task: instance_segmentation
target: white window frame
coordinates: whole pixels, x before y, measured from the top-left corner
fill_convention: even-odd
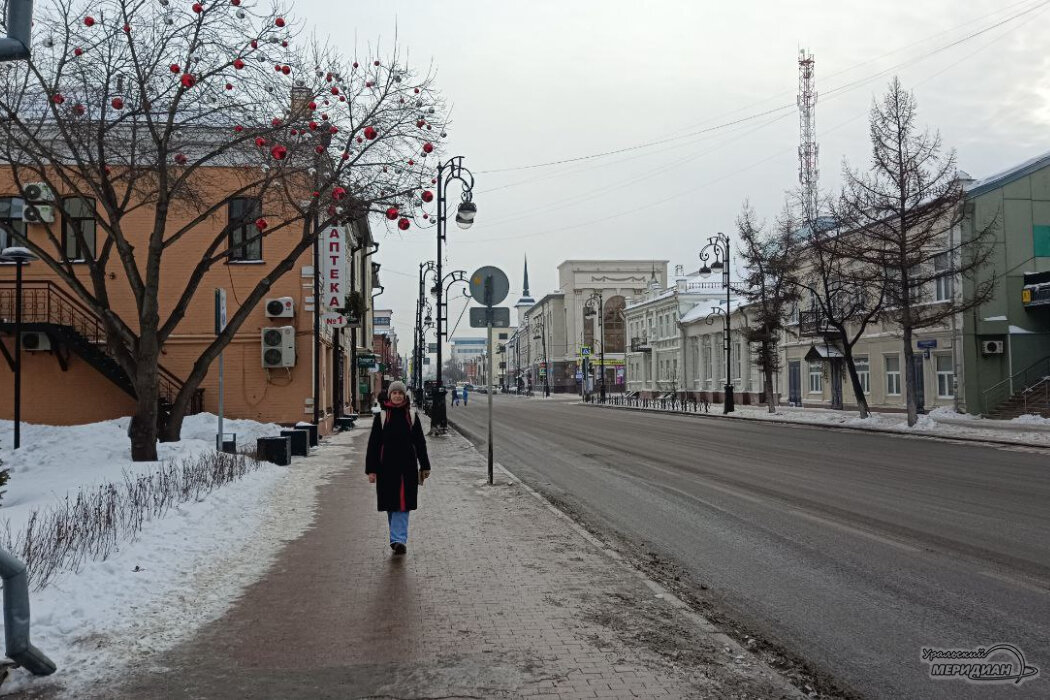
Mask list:
[[[823,363],[819,362],[808,362],[808,394],[823,394]]]
[[[901,360],[899,354],[886,354],[883,356],[884,362],[885,388],[887,396],[900,396],[902,387],[901,382]],[[897,369],[891,371],[889,365],[891,359],[896,361],[897,365]]]
[[[862,389],[864,395],[870,395],[870,355],[859,355],[854,357],[854,363]]]
[[[934,355],[935,370],[937,381],[937,398],[954,398],[954,379],[955,375],[954,362],[952,355],[943,353]],[[948,364],[948,370],[941,370],[940,365],[941,360],[946,360]]]

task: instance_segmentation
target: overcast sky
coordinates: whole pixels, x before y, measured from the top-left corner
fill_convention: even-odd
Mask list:
[[[453,110],[445,156],[462,154],[476,178],[477,223],[467,232],[450,225],[446,269],[472,270],[491,263],[511,275],[511,305],[520,293],[522,259],[528,253],[532,293],[537,299],[557,285],[556,264],[571,258],[665,258],[694,269],[702,240],[718,230],[734,234],[734,219],[747,199],[762,217],[773,218],[781,208],[786,192],[797,185],[799,120],[796,104],[799,48],[809,49],[816,58],[817,123],[822,189],[838,189],[843,159],[862,167],[868,159],[867,111],[894,73],[918,96],[921,122],[940,131],[946,145],[957,150],[960,168],[979,178],[1050,149],[1050,87],[1045,40],[1050,24],[1049,0],[884,0],[879,3],[829,0],[718,2],[707,0],[530,0],[514,3],[485,0],[378,0],[369,3],[298,0],[295,12],[337,42],[346,53],[368,56],[377,39],[385,51],[396,39],[417,67],[436,66],[437,83]],[[434,230],[391,231],[378,222],[384,292],[377,305],[394,309],[402,353],[410,352],[418,264],[435,256]],[[559,166],[506,170],[633,147],[680,136],[664,144]],[[785,106],[783,110],[704,133],[697,132]],[[453,325],[464,304],[457,298],[449,309]],[[473,335],[465,316],[456,335]]]

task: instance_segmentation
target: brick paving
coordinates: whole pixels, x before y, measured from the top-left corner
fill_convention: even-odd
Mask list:
[[[638,575],[612,559],[519,484],[498,471],[495,486],[488,486],[483,458],[458,434],[430,442],[435,475],[420,491],[421,509],[412,515],[407,557],[393,557],[387,544],[386,516],[376,511],[374,492],[363,474],[363,430],[333,437],[322,450],[327,458],[345,459],[347,466],[320,489],[315,527],[285,548],[264,578],[250,586],[224,617],[202,629],[195,639],[159,657],[143,661],[124,686],[107,688],[99,697],[156,698],[688,698],[793,697],[794,689],[724,637],[659,597]]]

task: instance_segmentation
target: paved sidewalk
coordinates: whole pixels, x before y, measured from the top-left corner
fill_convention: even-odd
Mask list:
[[[614,561],[523,487],[499,471],[494,487],[486,484],[484,459],[458,434],[430,442],[435,476],[421,489],[421,510],[413,512],[408,555],[394,558],[387,545],[386,517],[375,510],[374,492],[365,479],[362,466],[363,431],[336,436],[324,450],[344,453],[348,466],[320,490],[315,527],[287,547],[264,578],[253,585],[224,617],[205,627],[195,640],[143,665],[125,686],[107,689],[106,698],[492,698],[545,696],[563,698],[796,698],[795,690],[726,638],[656,595],[638,575]]]

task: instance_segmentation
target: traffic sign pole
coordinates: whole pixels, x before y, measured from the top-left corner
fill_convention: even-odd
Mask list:
[[[491,486],[493,482],[494,456],[493,435],[493,384],[492,380],[493,372],[493,327],[491,323],[486,328],[488,335],[488,371],[486,379],[487,385],[486,389],[488,400],[488,481]]]

